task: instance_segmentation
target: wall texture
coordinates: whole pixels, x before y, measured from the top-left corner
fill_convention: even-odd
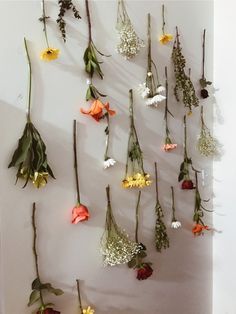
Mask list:
[[[4,305],[2,314],[31,313],[32,309],[26,308],[31,283],[35,276],[32,247],[31,209],[33,200],[37,203],[39,240],[40,268],[43,280],[51,282],[65,290],[64,297],[50,298],[64,314],[77,313],[77,303],[75,279],[79,277],[82,281],[84,303],[96,307],[96,313],[131,314],[157,313],[162,314],[212,314],[212,244],[211,233],[203,237],[194,238],[191,233],[191,222],[193,210],[193,192],[182,192],[176,180],[183,153],[183,105],[170,98],[170,107],[175,117],[170,126],[178,146],[177,150],[170,154],[163,153],[161,149],[164,134],[163,105],[156,109],[146,108],[135,91],[135,117],[145,160],[145,168],[153,174],[153,162],[158,161],[159,168],[161,201],[165,211],[167,225],[171,220],[170,185],[175,186],[177,214],[183,225],[183,229],[176,231],[169,229],[170,248],[161,254],[155,252],[153,240],[155,219],[154,207],[155,201],[154,185],[143,192],[141,203],[142,216],[140,237],[148,249],[148,259],[153,262],[155,272],[149,280],[138,282],[133,271],[124,266],[104,269],[99,249],[99,245],[104,226],[106,206],[105,185],[111,184],[113,209],[117,220],[130,234],[134,234],[134,212],[138,191],[126,191],[121,188],[125,165],[129,123],[128,118],[128,89],[137,87],[144,80],[146,68],[146,49],[133,61],[127,62],[115,52],[116,36],[115,26],[116,16],[116,1],[92,1],[91,10],[94,39],[98,49],[113,56],[104,60],[103,68],[105,76],[103,81],[96,80],[96,85],[109,96],[111,106],[117,110],[117,114],[112,120],[112,155],[118,162],[115,167],[106,171],[101,168],[104,149],[104,123],[97,124],[87,117],[80,114],[79,109],[87,106],[84,100],[86,77],[83,70],[82,56],[87,43],[87,28],[83,1],[78,2],[84,20],[78,22],[68,16],[68,40],[65,46],[62,42],[55,21],[57,13],[56,1],[47,2],[47,12],[52,18],[49,24],[49,37],[52,45],[61,49],[61,58],[51,63],[43,63],[38,59],[39,52],[45,47],[42,26],[38,20],[41,15],[40,1],[0,1],[0,28],[3,34],[0,55],[1,80],[0,89],[0,122],[1,146],[0,164],[1,170],[1,186],[0,209],[2,246],[1,251],[1,261],[4,272],[2,283]],[[25,123],[27,92],[27,67],[23,44],[23,36],[28,38],[33,70],[33,100],[32,117],[47,145],[49,161],[53,167],[57,180],[50,180],[46,188],[38,191],[30,186],[23,190],[19,184],[15,187],[15,171],[6,168]],[[166,1],[167,29],[174,33],[175,25],[179,26],[184,54],[192,71],[192,77],[195,83],[201,76],[201,36],[203,28],[207,28],[207,76],[212,80],[213,28],[213,1]],[[128,1],[127,8],[140,36],[146,40],[146,13],[151,12],[153,20],[153,54],[163,78],[164,66],[168,66],[173,77],[170,59],[171,46],[162,47],[156,42],[161,29],[161,1]],[[82,198],[91,210],[91,218],[88,222],[74,226],[70,225],[70,214],[75,202],[75,189],[73,167],[72,136],[72,122],[75,117],[79,121],[78,140]],[[211,162],[199,157],[195,145],[200,124],[198,108],[188,120],[191,126],[189,147],[195,166],[205,171],[203,196],[207,198],[211,195]],[[206,119],[211,125],[212,115],[212,100],[210,100]]]

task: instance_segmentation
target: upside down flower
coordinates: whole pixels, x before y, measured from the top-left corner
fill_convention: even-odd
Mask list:
[[[150,175],[149,174],[145,174],[137,173],[132,176],[127,176],[122,182],[122,186],[125,188],[131,188],[135,187],[138,188],[142,188],[146,186],[148,186],[153,182],[149,179],[150,177]]]
[[[52,308],[45,308],[47,309],[37,311],[37,313],[35,314],[60,314],[60,312],[55,310]]]
[[[112,116],[116,114],[116,112],[115,111],[110,109],[110,106],[108,102],[107,101],[104,105],[99,99],[95,99],[94,101],[93,99],[91,106],[88,110],[83,110],[85,109],[81,108],[81,113],[89,115],[93,118],[98,122],[103,118],[104,114],[104,109],[108,114]]]
[[[86,309],[83,309],[83,314],[94,314],[95,313],[95,309],[94,311],[90,306]]]
[[[49,173],[47,172],[37,172],[37,170],[34,174],[33,179],[32,177],[32,182],[34,186],[38,188],[43,187],[47,184],[47,179],[49,175]]]
[[[203,234],[204,230],[210,230],[210,229],[207,225],[203,225],[199,223],[197,225],[196,223],[192,229],[192,233],[195,235],[199,235]]]
[[[78,204],[73,208],[72,213],[72,218],[71,223],[73,224],[77,224],[78,222],[87,221],[89,219],[90,215],[87,207],[81,204]]]

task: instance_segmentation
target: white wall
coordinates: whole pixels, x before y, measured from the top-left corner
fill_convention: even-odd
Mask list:
[[[170,106],[175,118],[171,123],[171,129],[179,146],[175,152],[167,155],[160,150],[163,138],[163,106],[158,110],[146,108],[136,94],[135,99],[135,113],[141,145],[144,152],[146,169],[153,174],[153,162],[157,160],[159,164],[161,200],[166,214],[166,222],[170,225],[170,185],[175,185],[177,214],[184,227],[178,231],[169,230],[171,248],[160,254],[155,252],[153,243],[154,213],[154,186],[144,191],[141,202],[142,216],[140,237],[148,249],[148,258],[153,264],[155,272],[149,280],[142,282],[136,281],[134,272],[124,266],[104,269],[99,250],[99,243],[103,231],[106,205],[105,186],[110,182],[114,212],[119,223],[130,233],[134,233],[134,209],[138,191],[125,191],[120,187],[123,178],[128,131],[128,88],[135,88],[145,78],[146,56],[145,48],[134,61],[128,62],[114,52],[116,40],[115,24],[116,18],[116,1],[93,1],[91,6],[94,40],[100,50],[106,53],[112,53],[112,57],[104,60],[103,68],[106,79],[95,82],[99,88],[109,95],[111,106],[116,108],[118,114],[112,121],[112,155],[119,162],[114,168],[107,171],[102,171],[102,161],[104,150],[104,124],[98,124],[79,113],[80,106],[86,107],[84,99],[86,79],[83,69],[82,55],[87,43],[87,30],[85,20],[78,22],[68,17],[68,41],[66,45],[61,42],[55,21],[57,10],[56,2],[47,3],[48,13],[51,17],[49,36],[53,45],[61,49],[60,60],[49,64],[41,62],[38,57],[40,50],[45,47],[42,26],[38,21],[41,14],[40,1],[0,1],[0,27],[2,31],[0,56],[1,82],[0,86],[1,182],[1,205],[2,245],[1,256],[4,270],[3,285],[4,314],[32,313],[26,306],[31,283],[35,276],[32,252],[31,203],[37,201],[38,217],[40,268],[43,280],[51,282],[65,290],[65,295],[59,298],[50,298],[64,314],[76,313],[77,305],[75,279],[79,277],[83,282],[83,301],[97,309],[95,313],[132,314],[156,313],[163,314],[212,314],[212,243],[211,234],[196,239],[191,234],[194,193],[180,191],[177,176],[183,152],[182,118],[184,113],[183,106],[171,98]],[[27,69],[23,44],[23,36],[28,37],[33,69],[33,102],[32,117],[47,145],[49,160],[57,178],[55,182],[51,179],[46,189],[37,191],[30,186],[22,190],[20,184],[14,185],[15,171],[6,168],[24,126],[27,94]],[[203,28],[207,28],[207,75],[212,80],[213,24],[213,3],[209,1],[166,1],[168,28],[173,34],[175,26],[179,26],[184,53],[192,70],[192,76],[195,82],[201,77],[201,36]],[[151,12],[153,19],[153,55],[163,75],[164,65],[170,66],[171,46],[165,48],[154,43],[161,28],[161,1],[128,1],[128,10],[140,36],[146,38],[146,13]],[[72,148],[72,121],[75,117],[79,122],[79,158],[82,196],[83,202],[89,206],[92,218],[87,222],[76,226],[70,225],[70,213],[75,201],[75,191]],[[198,156],[194,144],[189,148],[196,167],[207,169],[206,189],[203,193],[207,198],[211,191],[211,163]],[[191,117],[190,141],[195,143],[199,128],[199,109]],[[82,17],[86,16],[83,1],[79,1]],[[210,124],[212,105],[210,100],[207,119]],[[226,80],[220,84],[223,90]],[[206,220],[211,223],[210,217]]]

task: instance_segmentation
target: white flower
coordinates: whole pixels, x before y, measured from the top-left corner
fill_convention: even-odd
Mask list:
[[[86,81],[87,85],[90,85],[91,84],[91,80],[88,78]]]
[[[150,90],[146,85],[146,83],[141,83],[143,84],[139,84],[138,90],[137,88],[139,94],[140,94],[142,98],[147,98],[148,94],[149,96]]]
[[[166,97],[162,95],[158,94],[154,96],[155,97],[149,98],[146,100],[146,105],[151,106],[156,106],[161,102],[166,99]]]
[[[160,84],[157,88],[156,92],[159,93],[164,92],[166,90],[164,86],[161,85]]]
[[[181,222],[174,220],[173,222],[172,220],[171,227],[171,228],[176,229],[180,228],[181,226]]]
[[[148,72],[147,75],[149,77],[151,77],[153,75],[152,72]]]
[[[104,161],[104,169],[108,168],[115,165],[116,161],[114,159],[110,158],[109,158],[105,160]]]

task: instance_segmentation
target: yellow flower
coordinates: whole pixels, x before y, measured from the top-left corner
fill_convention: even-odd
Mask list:
[[[51,61],[57,59],[59,55],[60,51],[59,49],[52,48],[48,48],[44,50],[43,50],[40,55],[40,58],[45,61]]]
[[[168,43],[173,40],[173,35],[169,34],[164,34],[160,36],[159,39],[160,43],[164,45]]]
[[[142,188],[146,186],[148,186],[153,182],[150,180],[148,180],[150,176],[151,175],[147,174],[136,173],[132,176],[130,176],[123,180],[122,182],[122,186],[125,188],[134,188],[132,187]]]
[[[192,111],[191,110],[186,114],[189,116],[193,115],[192,114]]]
[[[90,306],[86,309],[83,309],[83,314],[94,314],[95,313],[95,309],[94,311]]]
[[[49,175],[48,172],[35,172],[34,175],[33,179],[32,177],[32,181],[34,185],[34,186],[38,188],[43,187],[47,184],[47,179]]]

